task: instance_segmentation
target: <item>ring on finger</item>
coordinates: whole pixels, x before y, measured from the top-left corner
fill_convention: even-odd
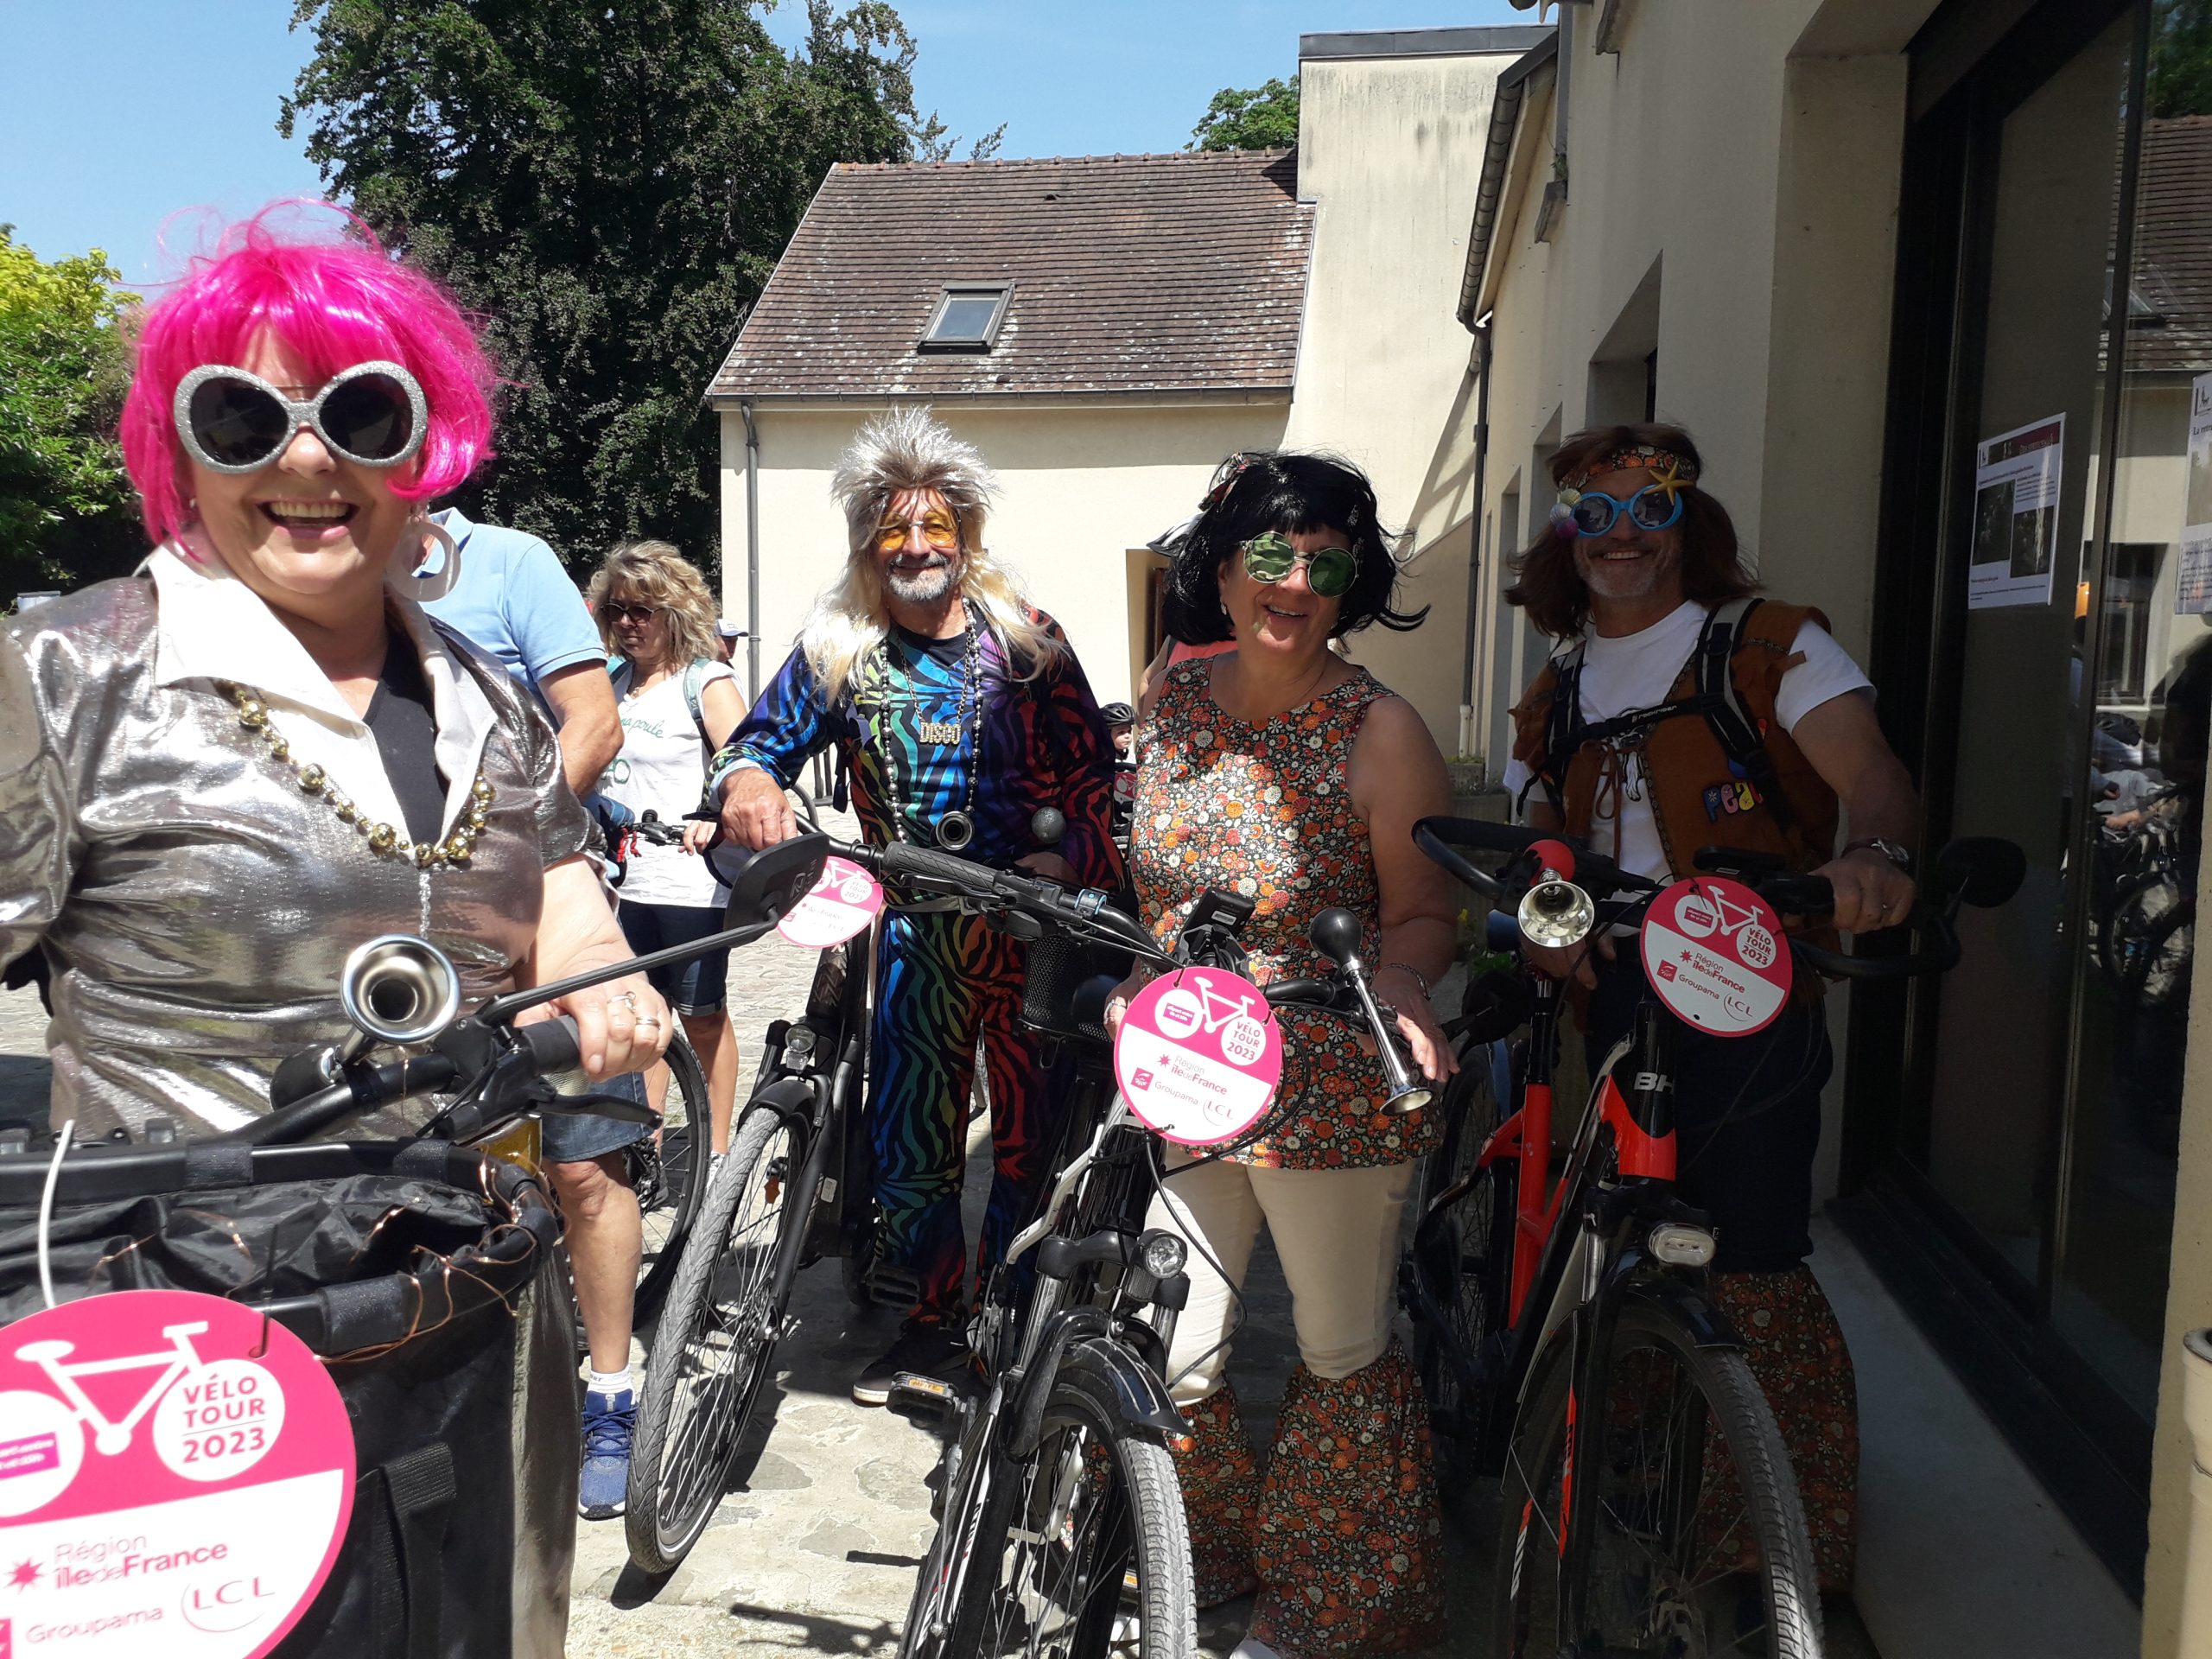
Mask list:
[[[626,1007],[635,1015],[639,1007],[637,996],[634,991],[626,989],[614,995],[607,999],[608,1007]]]
[[[633,1023],[635,1030],[641,1032],[648,1030],[660,1030],[663,1027],[663,1021],[657,1017],[648,1014],[638,1018]]]

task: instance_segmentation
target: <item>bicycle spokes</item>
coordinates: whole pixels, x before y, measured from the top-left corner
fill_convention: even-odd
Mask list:
[[[1764,1653],[1765,1601],[1758,1543],[1726,1441],[1713,1431],[1703,1395],[1671,1355],[1644,1348],[1618,1356],[1586,1484],[1593,1555],[1586,1584],[1586,1620],[1607,1643],[1658,1653]]]

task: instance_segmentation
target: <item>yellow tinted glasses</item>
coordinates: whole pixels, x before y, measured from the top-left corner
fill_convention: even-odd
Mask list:
[[[880,524],[875,534],[876,547],[882,552],[895,552],[906,544],[911,532],[918,530],[923,544],[934,551],[957,550],[960,542],[960,528],[956,516],[945,509],[932,509],[915,520],[887,520]]]

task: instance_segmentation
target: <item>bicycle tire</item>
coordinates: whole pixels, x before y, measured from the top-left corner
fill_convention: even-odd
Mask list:
[[[709,1150],[707,1083],[702,1068],[680,1027],[673,1033],[664,1056],[670,1076],[658,1149],[650,1155],[653,1167],[636,1173],[644,1245],[633,1304],[632,1325],[645,1325],[655,1317],[672,1285],[685,1242],[698,1217],[705,1197]]]
[[[1441,1314],[1442,1331],[1423,1315],[1421,1300],[1410,1294],[1402,1298],[1413,1321],[1413,1359],[1429,1408],[1440,1491],[1466,1494],[1482,1469],[1486,1401],[1471,1395],[1454,1356],[1480,1364],[1507,1322],[1518,1165],[1503,1159],[1478,1172],[1476,1160],[1502,1116],[1482,1048],[1465,1055],[1452,1086],[1465,1095],[1460,1109],[1447,1113],[1446,1140],[1422,1172],[1417,1228],[1408,1267]],[[1471,1184],[1432,1225],[1427,1219],[1433,1203],[1465,1179]]]
[[[1819,1595],[1802,1505],[1779,1428],[1740,1351],[1699,1347],[1695,1335],[1664,1306],[1634,1303],[1619,1307],[1606,1363],[1607,1397],[1595,1405],[1605,1425],[1588,1467],[1564,1458],[1573,1370],[1565,1342],[1552,1344],[1558,1359],[1516,1423],[1505,1477],[1497,1576],[1500,1659],[1533,1659],[1564,1652],[1675,1650],[1777,1659],[1817,1659],[1821,1651]],[[1580,1560],[1569,1561],[1560,1537],[1566,1496],[1587,1509]],[[1580,1583],[1586,1608],[1582,1630],[1561,1630],[1560,1592],[1570,1580]],[[1690,1387],[1662,1394],[1640,1355],[1662,1358]],[[1690,1465],[1687,1446],[1696,1446],[1694,1482],[1669,1479]],[[1713,1429],[1727,1460],[1714,1464]],[[1717,1513],[1707,1516],[1700,1501],[1710,1491]]]
[[[1127,1576],[1135,1573],[1137,1659],[1188,1659],[1197,1649],[1195,1590],[1186,1520],[1172,1454],[1154,1440],[1122,1427],[1102,1385],[1063,1372],[1048,1395],[1039,1446],[1018,1464],[989,1451],[983,1464],[989,1476],[979,1496],[973,1484],[947,1511],[920,1574],[899,1652],[914,1659],[970,1655],[1096,1659],[1131,1645],[1116,1638],[1125,1619]],[[969,1539],[969,1576],[955,1606],[935,1630],[917,1630],[933,1578],[944,1568],[944,1548]]]
[[[774,1351],[783,1309],[774,1304],[778,1259],[788,1243],[783,1212],[802,1160],[800,1138],[779,1112],[756,1107],[740,1119],[729,1153],[710,1188],[700,1224],[689,1236],[666,1308],[654,1332],[632,1450],[626,1510],[626,1534],[632,1560],[644,1572],[664,1574],[681,1562],[712,1519]]]

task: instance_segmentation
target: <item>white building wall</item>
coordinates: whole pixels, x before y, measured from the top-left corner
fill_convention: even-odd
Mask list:
[[[1417,707],[1447,754],[1457,748],[1468,573],[1473,531],[1472,487],[1477,381],[1470,370],[1471,340],[1454,315],[1497,78],[1514,54],[1306,59],[1300,63],[1300,192],[1316,203],[1315,239],[1296,391],[1285,442],[1291,448],[1336,451],[1361,466],[1374,480],[1387,529],[1405,529],[1408,563],[1401,608],[1433,607],[1425,626],[1403,636],[1375,626],[1355,638],[1351,652]]]

